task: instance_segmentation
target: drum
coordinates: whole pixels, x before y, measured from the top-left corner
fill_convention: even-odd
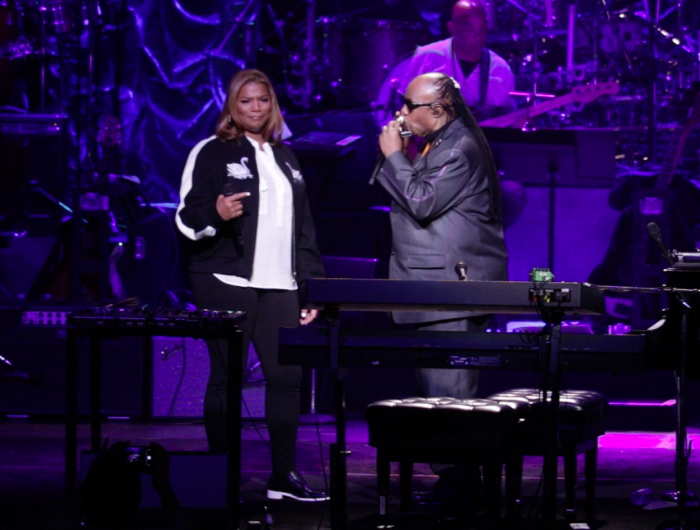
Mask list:
[[[601,37],[600,48],[607,53],[620,53],[618,54],[640,51],[644,44],[644,24],[641,20],[628,16],[620,15],[621,18],[615,18],[601,26],[600,31]]]
[[[401,21],[373,20],[362,20],[357,22],[358,26],[352,32],[347,44],[345,84],[346,90],[346,100],[352,105],[371,105],[390,69],[402,58],[413,53],[416,47],[429,41],[429,33],[422,23],[412,23]]]
[[[496,17],[495,21],[489,22],[489,26],[492,31],[506,35],[516,36],[520,40],[529,38],[535,32],[542,30],[549,30],[553,28],[562,29],[566,27],[568,19],[568,8],[569,2],[564,0],[522,0],[518,2],[497,2],[497,8],[493,10]]]
[[[286,87],[294,104],[303,105],[305,99],[322,100],[335,99],[341,89],[344,72],[344,55],[346,32],[346,24],[345,19],[337,17],[318,17],[314,22],[313,46],[311,54],[307,53],[307,29],[304,23],[295,26],[291,44],[294,51],[290,59],[290,71],[292,79],[291,87]],[[307,78],[311,81],[312,93],[307,94]]]

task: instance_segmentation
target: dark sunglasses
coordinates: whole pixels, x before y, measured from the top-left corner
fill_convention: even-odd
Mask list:
[[[418,104],[411,102],[408,98],[404,97],[403,101],[409,112],[409,113],[419,107],[430,107],[434,106],[437,102],[427,103]]]

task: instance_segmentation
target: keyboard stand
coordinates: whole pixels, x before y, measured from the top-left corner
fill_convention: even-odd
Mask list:
[[[242,334],[236,327],[202,327],[198,328],[186,327],[158,327],[145,324],[141,327],[137,325],[108,327],[92,326],[80,327],[72,326],[68,328],[66,347],[66,409],[65,432],[65,466],[64,483],[66,496],[75,495],[77,479],[77,451],[78,369],[78,339],[84,337],[90,339],[90,422],[91,436],[90,451],[100,452],[101,446],[101,344],[103,339],[130,336],[138,336],[146,338],[155,336],[188,337],[199,339],[228,339],[227,365],[228,369],[227,382],[227,416],[226,421],[228,458],[226,503],[227,507],[227,530],[239,529],[240,510],[239,504],[241,469],[241,418],[242,366],[239,361],[242,353]]]

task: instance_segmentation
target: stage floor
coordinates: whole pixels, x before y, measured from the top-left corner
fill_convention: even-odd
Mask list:
[[[675,489],[674,476],[675,439],[673,433],[609,433],[600,439],[596,509],[597,521],[588,521],[589,527],[610,530],[635,530],[673,527],[677,516],[676,508],[645,510],[630,503],[632,491],[647,487],[653,489],[657,501],[663,492]],[[0,530],[44,528],[63,499],[63,424],[56,422],[39,423],[19,420],[0,422]],[[241,488],[243,521],[264,521],[266,507],[273,521],[271,528],[281,530],[330,528],[328,505],[265,500],[265,485],[270,472],[266,430],[263,422],[246,422],[243,432],[242,484]],[[359,529],[374,528],[375,498],[374,449],[368,446],[366,424],[360,419],[351,419],[348,425],[348,448],[353,452],[348,461],[348,491],[350,527]],[[127,440],[134,445],[145,445],[154,440],[170,451],[207,451],[204,429],[201,423],[169,423],[139,424],[126,421],[111,421],[103,425],[103,435],[112,441]],[[328,444],[334,440],[333,425],[321,425],[317,430],[315,426],[302,426],[299,433],[298,468],[314,488],[326,488],[328,464]],[[537,501],[532,499],[539,487],[541,458],[527,457],[524,474],[523,512],[526,516],[537,510]],[[224,512],[217,508],[191,509],[193,528],[224,528]],[[431,511],[437,517],[443,517],[441,528],[481,528],[480,516],[464,517],[445,508]],[[427,465],[416,464],[414,474],[414,490],[428,490],[436,479]],[[688,473],[690,491],[700,488],[700,467],[695,456],[691,455]],[[577,491],[579,522],[586,522],[583,517],[583,462],[580,456]],[[89,427],[82,424],[79,429],[79,448],[87,449],[89,442]],[[393,485],[390,513],[397,513],[398,477],[394,476]],[[559,480],[559,516],[563,518],[563,473],[560,465]],[[142,509],[144,522],[158,521],[157,509]],[[690,437],[695,443],[700,439],[700,429],[690,429]],[[525,521],[522,528],[542,527],[535,521]],[[183,506],[188,506],[187,492],[178,495]],[[690,518],[700,518],[700,514],[691,509]],[[416,511],[424,509],[416,504]]]

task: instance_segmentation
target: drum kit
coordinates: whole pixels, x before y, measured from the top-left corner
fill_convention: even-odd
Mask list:
[[[689,33],[691,0],[658,0],[658,11],[650,13],[651,0],[579,0],[573,3],[563,0],[492,0],[489,4],[489,47],[508,61],[515,75],[517,91],[530,94],[570,92],[576,86],[613,80],[621,81],[622,88],[616,100],[617,111],[604,117],[614,126],[639,126],[646,121],[645,113],[650,76],[656,77],[654,100],[677,99],[678,94],[698,78],[698,36]],[[367,19],[352,15],[316,18],[313,25],[295,28],[291,49],[296,49],[292,62],[292,86],[304,82],[304,88],[312,87],[312,94],[303,110],[321,111],[336,108],[364,108],[373,111],[379,124],[386,122],[394,114],[397,90],[416,47],[439,39],[428,32],[422,23]],[[553,126],[571,122],[570,117],[562,120],[562,112],[552,113]]]
[[[405,21],[366,19],[350,15],[318,17],[306,31],[294,31],[296,37],[291,41],[296,52],[292,54],[291,69],[293,80],[292,93],[297,96],[292,100],[310,110],[308,106],[313,101],[316,109],[328,110],[328,105],[346,107],[361,107],[376,106],[375,99],[382,91],[385,80],[400,62],[411,55],[417,46],[430,42],[429,33],[423,24]],[[307,105],[303,105],[301,96],[308,86],[308,73],[312,77],[313,93],[309,99]]]

